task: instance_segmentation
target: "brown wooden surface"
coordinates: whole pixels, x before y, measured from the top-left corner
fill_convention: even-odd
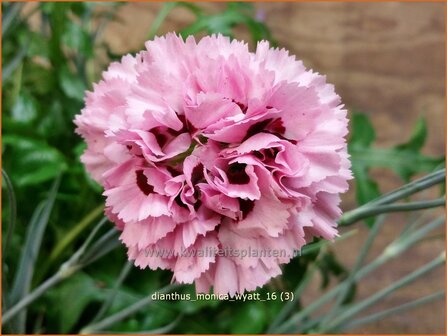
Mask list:
[[[391,146],[407,139],[418,117],[426,116],[430,133],[425,153],[435,155],[444,153],[445,116],[444,21],[444,3],[391,3],[260,3],[255,6],[265,14],[266,20],[280,46],[288,49],[309,67],[326,75],[350,110],[357,109],[369,114],[377,131],[377,143],[381,146]],[[106,31],[105,40],[115,52],[122,53],[140,49],[149,31],[153,19],[160,7],[160,3],[135,3],[126,5],[120,9],[121,23],[112,23]],[[444,333],[444,302],[437,302],[352,331],[358,333]],[[444,243],[438,239],[421,244],[399,259],[386,265],[362,282],[359,288],[359,297],[366,297],[432,259],[443,249]],[[439,270],[394,294],[369,311],[373,312],[395,306],[444,288],[444,270]],[[366,230],[359,225],[359,234],[337,245],[336,250],[344,264],[352,265],[356,256],[352,251],[358,251],[365,238]],[[372,254],[377,255],[390,240],[399,233],[406,216],[390,216]],[[194,18],[184,9],[175,9],[161,28],[160,33],[181,29]],[[388,190],[401,183],[392,175],[377,169],[376,175],[379,179],[382,190]],[[352,191],[344,197],[344,206],[347,210],[354,205]],[[316,282],[312,295],[304,297],[306,302],[310,302],[318,294]],[[201,4],[212,10],[221,8],[224,4]],[[242,38],[248,36],[242,31],[237,37]]]

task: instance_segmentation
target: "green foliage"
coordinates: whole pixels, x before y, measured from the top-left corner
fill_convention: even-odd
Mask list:
[[[330,252],[324,254],[318,262],[318,264],[322,279],[321,288],[325,289],[329,286],[332,274],[336,278],[343,280],[348,274],[347,270],[340,263],[336,258],[334,254]]]
[[[268,27],[260,20],[256,18],[256,14],[254,6],[250,3],[236,2],[228,2],[226,8],[217,13],[210,13],[206,12],[200,7],[192,3],[184,2],[166,2],[153,24],[148,38],[154,37],[162,22],[166,17],[170,11],[177,7],[182,7],[188,10],[195,15],[196,21],[179,32],[185,38],[190,35],[202,33],[211,34],[222,34],[227,36],[234,37],[234,29],[238,27],[243,27],[247,28],[254,43],[263,40],[268,40],[275,46],[276,44]]]
[[[78,321],[88,305],[93,302],[99,302],[104,299],[105,295],[106,294],[90,276],[83,272],[79,272],[52,291],[49,297],[49,306],[54,308],[48,314],[55,319],[53,320],[58,321],[58,332],[66,334],[69,333]],[[59,304],[62,302],[70,303],[63,307]]]
[[[361,205],[376,198],[381,195],[378,185],[369,174],[369,168],[387,168],[395,172],[403,181],[408,182],[411,177],[419,173],[425,173],[430,172],[441,166],[445,161],[445,157],[429,157],[420,152],[425,143],[427,135],[427,128],[424,119],[419,119],[409,140],[404,143],[391,148],[380,148],[372,146],[375,140],[375,132],[371,123],[366,114],[357,113],[353,113],[351,120],[351,137],[349,143],[349,152],[351,156],[352,168],[356,184],[356,195],[358,204]],[[374,218],[366,219],[367,225],[372,225]]]
[[[100,191],[86,175],[83,167],[79,160],[79,153],[74,150],[81,140],[73,131],[73,117],[82,108],[84,91],[91,84],[86,81],[87,77],[97,76],[93,73],[87,73],[87,62],[92,62],[95,30],[91,29],[87,19],[95,15],[94,8],[101,5],[78,3],[36,3],[35,8],[26,16],[21,13],[25,5],[21,3],[2,3],[3,21],[2,32],[3,36],[2,129],[3,136],[2,147],[3,168],[10,177],[17,200],[17,224],[11,236],[10,251],[5,260],[8,280],[16,279],[11,288],[9,304],[13,304],[27,294],[37,279],[44,279],[55,269],[46,265],[45,260],[58,240],[58,236],[62,236],[81,219],[83,215],[101,202]],[[52,197],[56,197],[50,221],[46,208],[41,205],[35,213],[35,207],[46,199],[51,181],[63,173],[60,190]],[[20,314],[8,327],[10,332],[25,333],[24,314]],[[26,320],[32,320],[40,313],[38,306],[31,306]],[[69,255],[75,247],[72,243],[63,252],[64,257]],[[29,19],[31,14],[39,26],[31,26]],[[4,223],[9,210],[4,208],[3,224]],[[81,241],[85,233],[81,233],[75,242]],[[9,225],[3,225],[3,234]]]
[[[255,18],[254,8],[251,4],[245,3],[230,2],[226,9],[216,14],[211,14],[203,15],[201,11],[195,11],[197,18],[196,22],[181,31],[181,35],[184,37],[202,32],[210,34],[220,33],[234,38],[233,29],[238,26],[244,26],[248,28],[252,37],[253,42],[255,43],[262,40],[268,40],[274,43],[269,29],[265,24]]]
[[[240,306],[235,312],[235,316],[232,322],[232,325],[230,330],[232,334],[253,334],[262,333],[266,325],[267,319],[267,310],[264,303],[260,303],[252,301]]]
[[[9,135],[3,136],[3,145],[5,146],[4,155],[10,157],[11,172],[11,176],[18,187],[25,187],[31,185],[40,185],[41,183],[52,179],[68,168],[63,154],[56,149],[43,142],[21,136]]]

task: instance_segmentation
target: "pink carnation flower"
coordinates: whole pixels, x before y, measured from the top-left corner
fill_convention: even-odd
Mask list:
[[[289,262],[296,252],[315,236],[330,240],[337,235],[336,220],[341,215],[339,194],[346,191],[351,174],[346,145],[347,123],[346,112],[332,86],[326,83],[325,77],[308,70],[285,50],[271,49],[268,42],[259,42],[255,53],[249,52],[247,44],[221,36],[208,36],[197,42],[192,36],[184,40],[173,33],[146,43],[146,49],[135,56],[127,55],[119,62],[112,63],[101,79],[86,96],[86,106],[76,118],[77,131],[89,145],[81,159],[93,178],[105,188],[106,213],[122,232],[120,238],[128,249],[128,256],[141,268],[172,269],[175,282],[195,283],[197,291],[204,292],[213,287],[215,293],[232,295],[259,287],[281,273],[280,265]]]

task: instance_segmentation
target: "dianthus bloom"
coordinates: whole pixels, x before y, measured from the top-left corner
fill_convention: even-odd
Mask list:
[[[206,292],[212,288],[216,294],[231,294],[255,289],[281,273],[280,264],[288,263],[296,251],[316,236],[331,240],[337,235],[336,222],[341,213],[339,194],[348,188],[347,181],[351,176],[345,138],[347,131],[346,112],[332,86],[326,83],[325,77],[308,70],[285,50],[270,49],[268,42],[259,42],[255,53],[249,52],[247,44],[221,36],[208,36],[197,42],[190,36],[184,41],[173,33],[146,43],[146,49],[135,56],[125,55],[120,62],[112,63],[101,80],[86,97],[86,106],[76,118],[77,131],[85,140],[88,146],[81,159],[93,178],[105,188],[106,214],[122,232],[120,238],[127,247],[129,257],[140,268],[172,269],[175,282],[195,283],[197,292]]]

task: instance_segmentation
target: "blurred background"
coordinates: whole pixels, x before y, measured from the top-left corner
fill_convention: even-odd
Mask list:
[[[63,171],[62,182],[40,243],[29,287],[33,288],[50,275],[79,247],[100,216],[102,200],[99,188],[85,174],[77,158],[84,149],[80,139],[73,134],[72,118],[82,107],[83,91],[90,88],[110,61],[142,49],[146,39],[172,31],[200,36],[210,32],[231,33],[235,38],[247,40],[253,49],[257,39],[269,39],[279,47],[284,47],[303,61],[306,67],[326,75],[350,112],[366,116],[375,131],[374,148],[392,148],[409,140],[415,134],[426,135],[415,156],[409,157],[405,173],[400,173],[385,163],[368,166],[368,193],[387,192],[401,185],[406,178],[420,177],[441,163],[445,148],[445,3],[275,3],[243,4],[205,3],[167,6],[161,3],[93,4],[58,4],[54,3],[2,4],[3,13],[2,38],[3,49],[2,126],[3,141],[2,154],[3,168],[11,179],[17,202],[17,216],[4,259],[3,280],[13,283],[27,235],[28,223],[40,202],[46,200],[53,180]],[[30,307],[28,321],[16,330],[31,332],[77,332],[89,322],[118,277],[125,262],[125,250],[119,246],[102,259],[51,290]],[[172,332],[236,332],[256,333],[265,331],[270,315],[275,313],[275,306],[241,305],[178,302],[158,304],[116,325],[112,331],[132,332],[157,328],[171,322],[179,310],[189,314]],[[356,299],[365,298],[431,260],[444,249],[443,229],[432,237],[416,245],[401,257],[386,264],[362,281],[356,291]],[[355,333],[445,333],[445,301],[437,301],[348,331]],[[309,305],[327,289],[335,285],[353,265],[369,231],[367,225],[358,222],[355,233],[330,249],[337,266],[317,274],[302,297],[301,306]],[[169,283],[169,273],[132,270],[109,311],[113,313]],[[364,314],[374,313],[444,289],[446,270],[442,267],[387,297]],[[413,214],[393,214],[388,217],[371,250],[369,260],[378,255],[389,242],[397,237]],[[357,181],[343,198],[342,206],[347,211],[363,201]],[[2,213],[4,246],[11,212],[3,183]],[[301,277],[292,269],[286,272],[283,284],[273,284],[273,288],[288,288],[288,278]],[[423,199],[436,195],[435,191],[423,193]],[[358,126],[357,133],[368,132],[368,128]],[[248,320],[254,321],[251,329],[244,327]],[[215,317],[204,323],[208,313]],[[3,282],[3,291],[11,286]],[[240,317],[230,318],[236,311]],[[442,213],[434,211],[429,217]]]

